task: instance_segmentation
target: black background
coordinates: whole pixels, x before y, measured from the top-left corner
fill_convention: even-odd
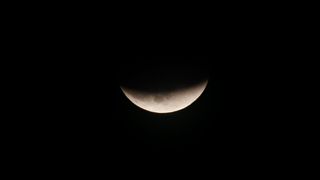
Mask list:
[[[201,7],[197,18],[193,10],[185,9],[190,16],[179,13],[177,18],[170,18],[170,23],[162,19],[164,11],[159,12],[157,18],[152,17],[139,23],[137,18],[121,13],[104,14],[108,10],[95,11],[90,18],[86,10],[79,9],[81,13],[71,13],[73,17],[61,15],[58,19],[56,10],[47,16],[35,11],[33,17],[18,15],[17,20],[9,21],[17,26],[7,26],[12,35],[6,34],[10,40],[6,47],[14,47],[9,57],[13,65],[6,77],[14,77],[9,86],[13,93],[7,106],[14,107],[9,121],[13,126],[5,136],[9,143],[9,149],[19,161],[23,167],[28,167],[33,163],[45,167],[49,164],[55,167],[61,167],[67,171],[76,166],[91,166],[109,170],[110,166],[121,170],[136,169],[146,172],[139,164],[160,170],[165,167],[170,167],[174,170],[179,167],[207,167],[209,171],[220,172],[224,175],[239,175],[233,173],[236,169],[251,173],[262,165],[267,166],[266,171],[278,165],[281,172],[284,160],[289,163],[295,161],[292,149],[299,149],[295,143],[301,133],[301,129],[292,127],[293,123],[299,124],[304,118],[296,120],[287,116],[297,114],[284,102],[295,103],[295,93],[291,97],[290,90],[282,90],[293,73],[286,72],[291,61],[287,56],[296,54],[287,43],[295,46],[296,36],[292,31],[296,27],[282,28],[293,18],[280,7],[275,5],[285,15],[270,17],[275,11],[261,11],[264,6],[248,7],[249,11],[234,4],[221,9],[219,6],[203,11]],[[133,60],[137,56],[203,56],[207,58],[205,69],[208,73],[209,81],[207,88],[198,100],[191,106],[176,113],[162,115],[149,113],[135,106],[124,96],[120,89],[121,81],[127,77],[124,72],[136,66]],[[160,63],[145,58],[147,65],[137,66],[141,69],[146,69],[150,66],[157,67]],[[174,66],[178,68],[185,63],[181,61],[173,61]],[[142,18],[149,15],[142,12]],[[40,7],[44,12],[48,9]],[[288,93],[290,97],[284,98]]]

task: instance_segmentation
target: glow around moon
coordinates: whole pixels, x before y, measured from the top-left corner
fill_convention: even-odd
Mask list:
[[[122,87],[121,88],[126,97],[133,103],[137,106],[145,110],[156,113],[168,113],[178,111],[185,108],[190,105],[196,100],[198,99],[205,89],[207,85],[208,81],[205,81],[193,86],[169,92],[155,93],[148,93]]]

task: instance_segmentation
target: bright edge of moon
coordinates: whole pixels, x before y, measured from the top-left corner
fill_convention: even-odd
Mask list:
[[[207,80],[198,84],[182,89],[164,93],[147,93],[123,87],[120,87],[122,91],[125,95],[132,103],[141,108],[147,111],[155,113],[169,113],[178,111],[185,108],[190,105],[199,98],[205,89],[207,85],[208,81]]]

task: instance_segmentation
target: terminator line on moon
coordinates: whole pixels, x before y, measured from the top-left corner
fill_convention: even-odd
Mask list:
[[[134,104],[139,107],[145,110],[156,113],[169,113],[181,110],[192,104],[192,103],[198,99],[205,89],[207,85],[208,81],[206,80],[194,85],[180,89],[175,90],[168,92],[148,93],[128,88],[122,86],[121,88],[126,97]]]

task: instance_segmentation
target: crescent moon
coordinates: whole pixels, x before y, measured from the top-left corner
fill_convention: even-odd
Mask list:
[[[193,86],[168,92],[162,92],[152,93],[148,92],[148,93],[124,87],[120,87],[122,91],[125,95],[132,103],[141,108],[147,111],[155,113],[169,113],[181,110],[192,104],[192,103],[198,99],[205,89],[207,85],[208,81],[206,80]]]

